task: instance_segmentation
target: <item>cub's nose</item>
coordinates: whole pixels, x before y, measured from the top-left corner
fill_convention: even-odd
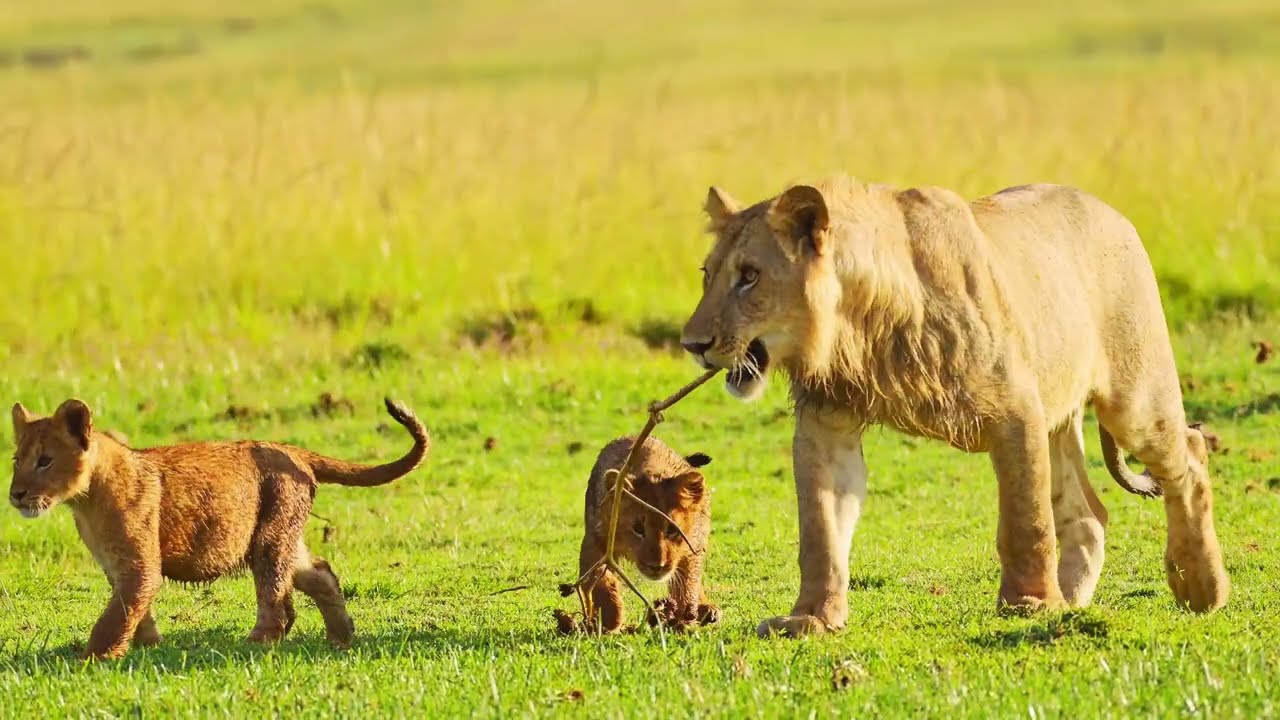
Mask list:
[[[663,575],[670,571],[672,567],[671,563],[646,563],[643,568],[647,574],[655,576]]]
[[[710,340],[706,341],[687,341],[682,339],[681,346],[688,352],[695,355],[702,355],[712,348],[714,341],[714,337]]]
[[[11,500],[15,502],[22,500],[26,496],[27,492],[25,489],[12,489],[10,493]]]

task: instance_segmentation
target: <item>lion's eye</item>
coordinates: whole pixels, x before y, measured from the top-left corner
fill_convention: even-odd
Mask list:
[[[677,540],[681,539],[681,534],[679,529],[673,524],[669,523],[665,531],[666,537],[670,540]]]
[[[48,468],[52,462],[52,458],[48,456],[42,455],[37,458],[36,465],[36,470],[42,470]]]
[[[644,524],[642,519],[638,519],[633,523],[632,530],[638,537],[643,538],[645,534],[645,529]]]
[[[756,269],[749,267],[743,267],[739,273],[739,279],[737,285],[738,289],[746,289],[754,285],[759,278],[759,274]]]

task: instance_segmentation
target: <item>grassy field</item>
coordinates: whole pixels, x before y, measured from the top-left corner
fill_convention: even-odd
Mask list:
[[[268,651],[241,642],[254,620],[250,580],[163,588],[156,611],[165,645],[85,669],[74,658],[108,593],[65,508],[36,523],[7,510],[0,521],[0,717],[278,714],[683,716],[1280,716],[1280,360],[1257,364],[1251,342],[1280,339],[1280,10],[1262,0],[1049,3],[713,0],[699,3],[194,0],[0,2],[0,398],[46,412],[74,393],[140,446],[187,439],[252,437],[294,442],[353,460],[389,456],[407,444],[380,413],[383,393],[407,400],[430,425],[436,445],[427,467],[387,489],[321,489],[308,538],[342,578],[359,637],[350,653],[328,650],[316,610],[304,602],[291,639]],[[755,623],[790,607],[798,580],[788,405],[779,387],[752,406],[707,387],[678,407],[658,434],[679,449],[707,451],[716,506],[708,590],[726,611],[722,625],[685,637],[560,638],[553,633],[558,584],[574,576],[585,477],[601,444],[640,428],[646,401],[666,395],[697,372],[671,346],[698,293],[703,193],[714,182],[746,200],[837,170],[884,182],[948,185],[972,196],[1039,179],[1079,184],[1126,212],[1144,236],[1163,288],[1192,419],[1209,422],[1225,448],[1214,457],[1218,524],[1235,593],[1227,609],[1205,619],[1178,612],[1163,581],[1163,508],[1115,489],[1094,452],[1092,477],[1111,513],[1106,570],[1092,610],[1024,620],[996,618],[995,486],[987,459],[878,431],[867,438],[871,493],[854,545],[850,628],[839,636],[799,642],[756,640]]]

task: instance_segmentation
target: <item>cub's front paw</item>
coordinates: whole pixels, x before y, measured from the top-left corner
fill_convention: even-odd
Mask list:
[[[718,605],[711,603],[703,603],[698,606],[697,611],[698,624],[707,625],[718,623],[721,618],[721,610]]]
[[[651,610],[647,611],[646,616],[646,623],[652,627],[657,626],[660,621],[662,625],[669,626],[677,626],[681,624],[676,603],[670,598],[663,598],[653,602]]]
[[[106,647],[95,647],[91,646],[84,649],[80,654],[80,658],[85,661],[110,660],[121,658],[127,653],[128,648],[128,644],[117,644],[117,645]]]

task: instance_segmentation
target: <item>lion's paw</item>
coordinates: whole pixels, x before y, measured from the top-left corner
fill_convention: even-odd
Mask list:
[[[1007,598],[1001,595],[997,602],[997,613],[1003,616],[1025,617],[1048,611],[1059,611],[1068,609],[1068,604],[1060,595],[1046,599],[1031,596],[1018,596]]]
[[[798,638],[829,633],[833,629],[825,622],[814,615],[792,615],[771,618],[764,621],[757,627],[757,635],[762,638],[768,638],[775,635],[791,638]]]

